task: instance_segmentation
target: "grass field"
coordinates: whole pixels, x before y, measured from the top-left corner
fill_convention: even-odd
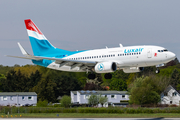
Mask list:
[[[27,114],[15,114],[9,115],[1,114],[0,118],[4,117],[4,118],[8,117],[9,118],[14,117],[12,118],[20,117],[20,115],[21,115],[22,118],[161,118],[159,117],[168,118],[180,118],[180,114],[176,113],[166,113],[150,114],[107,114],[105,113],[101,114],[85,113],[27,113]]]

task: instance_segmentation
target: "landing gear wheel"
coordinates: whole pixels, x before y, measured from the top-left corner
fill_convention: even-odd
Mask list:
[[[112,74],[108,73],[107,72],[104,76],[105,79],[111,79],[112,78]]]
[[[155,72],[156,74],[160,73],[160,70],[158,68]]]
[[[95,74],[91,73],[93,74],[89,74],[88,77],[88,79],[95,79],[96,75],[95,77]]]

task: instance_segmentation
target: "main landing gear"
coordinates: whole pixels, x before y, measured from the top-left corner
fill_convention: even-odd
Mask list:
[[[89,73],[91,74],[88,74],[88,79],[95,79],[96,77],[97,76],[93,73]],[[108,73],[107,72],[104,76],[105,79],[111,79],[112,78],[112,74]]]
[[[88,73],[88,79],[95,79],[96,75],[94,73],[90,73],[89,75]]]
[[[112,74],[108,73],[107,72],[104,76],[105,79],[111,79],[112,78]]]

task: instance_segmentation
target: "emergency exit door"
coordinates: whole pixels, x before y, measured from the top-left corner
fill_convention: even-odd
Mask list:
[[[147,57],[150,58],[152,57],[152,49],[148,49],[147,53]]]

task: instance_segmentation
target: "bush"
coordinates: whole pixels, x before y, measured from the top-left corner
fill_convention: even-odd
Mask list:
[[[171,105],[168,106],[170,107],[179,107],[175,104],[171,104]]]
[[[47,107],[48,105],[48,101],[46,100],[42,101],[38,101],[37,106],[38,107]]]
[[[54,104],[53,107],[62,107],[62,105],[60,104]]]
[[[66,96],[63,96],[60,102],[62,107],[66,107],[66,108],[70,106],[71,102],[71,98],[69,96],[65,95]]]

